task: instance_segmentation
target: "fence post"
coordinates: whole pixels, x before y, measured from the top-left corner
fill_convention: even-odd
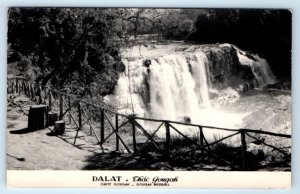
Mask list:
[[[16,78],[16,93],[20,92],[19,91],[18,84],[18,78]]]
[[[131,119],[132,129],[132,136],[133,140],[132,138],[133,142],[133,150],[135,154],[137,152],[136,137],[136,131],[135,122],[134,118],[129,118]]]
[[[10,92],[10,81],[11,80],[7,79],[7,94],[11,93]]]
[[[35,98],[35,94],[32,84],[30,82],[30,89],[32,97],[30,98],[34,99]]]
[[[15,85],[14,83],[15,83],[14,79],[13,78],[11,81],[11,93],[14,94],[15,92],[15,87],[14,89]]]
[[[26,85],[27,89],[27,93],[29,93],[27,95],[30,99],[31,97],[30,85],[27,81]]]
[[[60,92],[59,94],[59,120],[62,120],[63,118],[63,96]]]
[[[165,121],[166,132],[166,136],[165,149],[167,158],[170,158],[170,129],[169,122]]]
[[[25,86],[25,82],[23,78],[22,83],[22,89],[25,96],[27,95],[26,87]]]
[[[44,90],[44,104],[46,104],[47,94],[48,92],[47,91],[48,87],[47,86],[43,86]]]
[[[10,88],[9,86],[10,90],[10,94],[11,92],[13,95],[14,91],[14,79],[10,80]]]
[[[200,140],[201,150],[201,154],[205,153],[204,152],[204,137],[203,130],[202,126],[199,126],[200,134]]]
[[[52,91],[48,90],[48,99],[49,113],[51,111],[52,107],[52,101],[51,92]]]
[[[78,102],[78,121],[79,125],[74,139],[74,143],[73,143],[75,146],[76,141],[79,131],[80,130],[82,126],[81,113],[81,109],[80,102]]]
[[[101,125],[100,130],[100,135],[101,143],[104,143],[104,114],[105,114],[103,109],[101,109],[100,122]]]
[[[69,114],[69,123],[70,125],[72,121],[71,116],[71,103],[70,96],[68,96],[68,100]]]
[[[20,94],[23,94],[21,93],[25,94],[24,93],[23,81],[24,80],[20,79]]]
[[[9,85],[10,80],[8,78],[7,83],[7,94],[11,93],[10,92],[10,83]]]
[[[242,169],[245,170],[246,168],[246,143],[245,132],[242,128],[240,131],[241,135],[241,152],[242,162],[241,160],[242,164]]]
[[[36,101],[38,104],[37,97],[37,92],[38,92],[34,84],[32,84],[32,86],[34,94],[34,99],[33,97],[35,103]]]
[[[24,79],[22,84],[23,86],[24,95],[27,96],[28,95],[27,88],[25,82],[25,81]]]
[[[30,83],[26,82],[27,94],[28,97],[31,98],[31,94],[29,84]]]
[[[118,134],[118,127],[119,129],[118,122],[118,114],[116,114],[115,119],[115,129]],[[116,151],[119,151],[119,138],[117,134],[116,135]]]
[[[42,87],[40,86],[38,87],[39,91],[39,104],[42,104],[43,101],[42,96]]]

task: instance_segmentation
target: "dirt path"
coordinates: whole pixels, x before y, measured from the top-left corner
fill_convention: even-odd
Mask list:
[[[43,170],[47,169],[56,170],[70,170],[83,169],[87,164],[86,158],[91,156],[93,152],[76,148],[59,137],[46,135],[51,131],[47,129],[31,132],[26,131],[27,123],[27,117],[26,113],[30,107],[30,103],[26,97],[19,97],[13,100],[23,106],[19,107],[15,103],[8,102],[7,135],[7,169],[13,170],[17,169],[28,170]]]

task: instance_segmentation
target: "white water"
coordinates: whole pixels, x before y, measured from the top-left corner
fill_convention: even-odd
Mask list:
[[[193,75],[193,77],[196,82],[196,90],[200,100],[202,100],[198,102],[201,103],[205,106],[208,107],[210,107],[208,88],[208,80],[207,75],[209,74],[207,70],[208,60],[206,56],[203,52],[199,52],[194,55],[195,59],[190,61],[192,69]]]
[[[245,52],[237,48],[237,55],[239,59],[240,64],[243,65],[249,66],[257,81],[257,84],[254,85],[258,88],[261,88],[267,85],[268,84],[272,84],[276,83],[276,79],[268,63],[265,59],[261,58],[257,55],[250,55],[254,58],[252,59],[247,57]]]
[[[199,110],[201,106],[209,106],[209,102],[207,80],[205,66],[205,55],[201,53],[191,55],[190,64],[191,62],[191,71],[189,70],[189,66],[185,57],[181,55],[169,55],[153,60],[151,66],[149,67],[150,71],[149,81],[150,85],[150,111],[148,115],[153,118],[160,118],[176,120],[181,117],[190,115]]]
[[[114,95],[105,98],[118,107],[119,111],[126,114],[135,113],[142,117],[183,121],[183,117],[189,117],[192,123],[229,128],[239,128],[243,126],[242,119],[249,113],[234,113],[213,107],[209,98],[209,91],[215,89],[208,85],[210,73],[208,70],[209,61],[205,53],[198,49],[195,53],[180,53],[168,54],[155,58],[151,58],[151,64],[148,68],[144,66],[143,59],[138,59],[132,62],[124,61],[127,71],[120,76]],[[240,49],[235,48],[238,52],[238,57],[240,64],[250,66],[251,70],[257,81],[257,86],[260,87],[275,82],[275,78],[266,60],[262,59],[255,55],[251,55],[255,60],[248,58]]]

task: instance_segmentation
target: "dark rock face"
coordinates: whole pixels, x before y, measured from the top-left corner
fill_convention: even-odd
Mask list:
[[[122,61],[118,62],[117,62],[113,64],[114,69],[119,72],[124,72],[126,68],[126,67]]]
[[[222,89],[231,86],[236,87],[243,82],[247,82],[255,77],[254,76],[249,66],[245,66],[240,64],[237,54],[237,50],[232,46],[228,45],[224,46],[220,46],[215,44],[207,45],[203,46],[203,51],[206,55],[208,59],[208,69],[207,69],[209,76],[209,82],[211,86],[218,89]]]

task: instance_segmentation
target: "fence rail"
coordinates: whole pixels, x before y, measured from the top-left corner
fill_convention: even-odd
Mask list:
[[[23,94],[27,96],[37,103],[48,105],[48,110],[52,112],[58,112],[60,120],[65,120],[70,128],[75,128],[73,139],[73,145],[77,146],[77,140],[80,139],[79,133],[82,132],[88,136],[93,137],[93,142],[104,152],[104,146],[107,145],[113,146],[115,151],[122,151],[126,153],[131,153],[156,152],[167,160],[173,160],[188,154],[195,156],[200,161],[205,156],[209,156],[234,170],[247,170],[252,169],[253,155],[246,149],[254,142],[261,146],[268,147],[267,154],[271,152],[276,152],[276,157],[282,160],[273,160],[268,163],[277,162],[290,162],[291,135],[275,133],[267,131],[248,129],[231,129],[193,124],[167,120],[155,119],[138,117],[134,115],[125,115],[79,98],[73,95],[62,92],[51,88],[47,86],[43,86],[30,82],[23,78],[9,78],[7,84],[7,94]],[[219,138],[213,138],[208,134],[215,131],[222,131],[227,134]],[[228,153],[234,154],[235,160],[230,159],[226,155],[226,148]],[[277,143],[280,142],[285,146],[273,145],[275,137]],[[234,144],[234,146],[224,146],[226,141]],[[184,132],[193,130],[193,136],[189,133]],[[267,164],[260,164],[261,167]],[[266,141],[267,137],[271,140]]]

